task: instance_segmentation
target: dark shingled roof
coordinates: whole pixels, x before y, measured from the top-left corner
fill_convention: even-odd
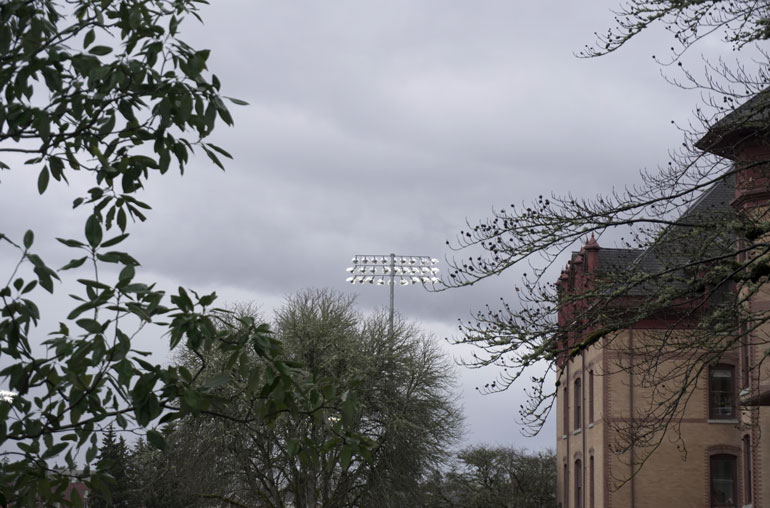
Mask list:
[[[680,217],[673,226],[668,227],[657,241],[640,256],[639,262],[651,270],[658,270],[662,269],[660,258],[669,259],[673,253],[683,251],[683,242],[692,242],[692,225],[700,230],[703,226],[707,227],[715,223],[720,223],[732,217],[734,213],[730,205],[734,197],[734,175],[729,175],[723,179],[717,182],[695,201]],[[703,237],[706,233],[705,231],[695,231]]]
[[[625,269],[632,265],[635,261],[645,251],[641,249],[616,249],[600,248],[597,253],[598,259],[598,267],[600,271],[613,271],[619,269]]]
[[[760,137],[768,137],[770,124],[770,87],[763,90],[714,124],[704,136],[695,143],[696,147],[704,151],[732,159],[740,148],[748,141]]]
[[[728,176],[715,184],[700,196],[686,212],[671,226],[666,229],[649,249],[622,249],[600,248],[598,252],[597,272],[606,274],[640,270],[645,273],[652,275],[665,272],[668,268],[679,266],[690,258],[688,251],[691,246],[700,247],[704,241],[711,242],[699,253],[701,257],[709,255],[708,249],[713,246],[717,255],[721,247],[713,244],[725,238],[718,228],[708,228],[709,225],[722,222],[734,214],[730,204],[734,196],[734,177]],[[628,293],[636,295],[648,294],[655,291],[653,282],[632,289]],[[673,279],[665,283],[684,287],[684,273],[673,273]],[[701,242],[694,242],[693,234],[699,235]],[[704,235],[715,234],[714,239]],[[577,253],[573,253],[572,260],[576,257]],[[689,226],[697,226],[696,230]]]

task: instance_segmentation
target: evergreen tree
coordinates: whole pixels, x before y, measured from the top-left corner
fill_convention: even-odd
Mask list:
[[[132,480],[130,472],[130,463],[131,455],[125,440],[122,436],[117,437],[113,427],[109,426],[104,435],[100,449],[96,466],[97,473],[94,477],[92,482],[95,488],[91,496],[91,504],[94,508],[130,506],[129,499],[132,488]]]

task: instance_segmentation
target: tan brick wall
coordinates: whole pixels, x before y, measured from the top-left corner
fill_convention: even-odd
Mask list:
[[[569,490],[569,507],[573,507],[575,488],[574,475],[575,459],[579,457],[584,467],[584,508],[590,508],[590,456],[594,457],[595,479],[594,506],[613,508],[641,507],[660,508],[698,507],[709,506],[709,453],[731,453],[737,456],[739,485],[737,491],[743,495],[741,445],[742,432],[738,421],[708,422],[707,372],[703,372],[684,412],[681,427],[670,429],[655,451],[639,447],[634,448],[634,458],[637,463],[644,458],[643,467],[632,478],[629,452],[620,456],[609,451],[609,446],[618,441],[615,427],[639,416],[631,407],[632,398],[635,405],[650,401],[650,388],[638,386],[628,368],[628,356],[618,354],[621,346],[629,346],[630,332],[626,330],[609,340],[609,348],[593,347],[568,363],[563,370],[557,400],[557,454],[558,502],[563,502],[565,479]],[[574,380],[580,377],[584,395],[583,410],[584,422],[579,431],[574,432]],[[590,426],[587,421],[590,399],[588,373],[594,370],[594,422]],[[569,387],[568,426],[565,433],[563,421],[564,401],[562,388],[565,383]],[[769,438],[761,443],[763,456],[770,457]],[[636,341],[642,334],[655,332],[634,330]],[[568,476],[564,478],[564,463],[568,464]],[[666,373],[666,364],[660,366],[662,376]],[[763,490],[761,495],[768,499],[770,494]],[[716,444],[724,447],[715,450]],[[753,508],[760,508],[756,501]]]

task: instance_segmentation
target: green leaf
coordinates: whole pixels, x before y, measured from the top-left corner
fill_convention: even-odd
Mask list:
[[[85,247],[85,244],[76,240],[70,239],[55,238],[59,241],[59,242],[69,247],[70,247],[74,248]]]
[[[33,290],[36,286],[38,281],[34,280],[30,282],[22,289],[21,294],[25,294]]]
[[[213,163],[214,162],[220,169],[225,170],[224,166],[215,153],[206,146],[202,144],[202,147],[204,151]]]
[[[126,265],[121,271],[119,275],[119,282],[127,282],[133,279],[135,274],[135,270],[133,265]]]
[[[352,450],[351,446],[346,444],[343,447],[340,454],[340,466],[344,471],[349,467],[352,459]]]
[[[293,457],[299,452],[300,448],[300,444],[299,439],[295,438],[290,438],[287,443],[287,452],[289,457]]]
[[[85,459],[86,459],[86,463],[89,463],[93,461],[98,451],[97,447],[95,445],[91,445],[86,452]]]
[[[95,38],[95,33],[93,29],[90,29],[86,34],[84,38],[83,49],[87,48],[90,44],[94,42]]]
[[[210,306],[216,299],[217,297],[216,292],[213,292],[213,293],[200,297],[199,302],[201,306],[206,307]]]
[[[79,326],[87,331],[87,332],[96,334],[97,333],[101,333],[103,329],[102,325],[97,321],[93,319],[81,319],[76,322]]]
[[[101,248],[102,246],[104,248],[113,246],[121,242],[127,238],[130,235],[126,233],[117,236],[106,241],[101,244]]]
[[[50,176],[49,171],[47,166],[44,166],[39,175],[37,183],[38,190],[39,194],[43,194],[47,188],[49,182]]]
[[[166,441],[163,435],[157,431],[151,429],[147,431],[147,441],[155,448],[159,450],[166,450]]]
[[[106,55],[112,52],[112,48],[111,48],[107,46],[93,46],[89,51],[89,53],[94,55],[101,56]]]
[[[67,443],[58,443],[48,448],[45,452],[41,458],[46,459],[56,456],[70,445]]]
[[[72,508],[83,508],[83,501],[77,489],[72,489],[70,495],[70,499],[69,503]]]
[[[228,158],[229,159],[233,159],[233,157],[230,153],[218,146],[210,143],[206,145],[213,150]]]
[[[120,208],[117,213],[117,223],[121,231],[125,231],[126,230],[127,222],[127,217],[124,209]]]
[[[71,311],[67,318],[71,320],[75,318],[84,312],[93,308],[97,306],[97,302],[87,302],[82,304]]]
[[[60,268],[60,271],[76,268],[84,264],[88,258],[87,256],[77,259],[73,259],[65,265]]]
[[[53,281],[51,276],[49,272],[44,267],[36,266],[33,271],[38,276],[38,280],[41,286],[45,289],[50,293],[53,293]]]
[[[99,246],[102,240],[102,228],[99,219],[96,215],[91,215],[87,220],[85,228],[85,236],[92,248],[95,248]]]
[[[243,100],[231,97],[224,97],[227,99],[231,102],[237,105],[246,106],[250,105],[249,104],[249,103]]]
[[[23,244],[26,249],[28,249],[32,246],[34,239],[34,234],[32,230],[27,230],[24,235],[23,240]]]

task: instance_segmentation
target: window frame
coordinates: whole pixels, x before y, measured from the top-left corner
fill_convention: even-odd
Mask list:
[[[594,372],[591,368],[589,371],[589,384],[588,388],[589,392],[589,413],[588,417],[589,423],[594,423]]]
[[[583,485],[582,478],[582,463],[581,459],[576,459],[574,465],[574,480],[575,484],[574,489],[574,495],[575,499],[574,508],[583,508],[582,503],[582,489]]]
[[[740,344],[740,370],[741,378],[740,380],[741,384],[740,388],[746,389],[750,387],[750,374],[749,376],[751,350],[750,349],[750,345],[751,341],[748,330],[748,326],[744,323],[739,324]]]
[[[563,429],[563,435],[566,436],[569,431],[569,392],[568,387],[566,382],[563,391],[563,423],[562,421]]]
[[[589,508],[595,508],[595,470],[594,455],[590,455],[589,460],[589,480],[590,484],[589,486],[590,490],[589,499]]]
[[[730,364],[718,364],[709,368],[708,375],[708,418],[711,420],[733,420],[737,418],[737,397],[735,373],[735,366]],[[713,384],[715,378],[714,373],[718,371],[730,371],[730,382],[729,391],[730,409],[730,413],[721,413],[717,412],[718,408],[723,408],[725,405],[716,405],[714,400],[715,396],[715,392]]]
[[[579,377],[575,379],[573,388],[574,396],[574,430],[577,431],[582,429],[582,385],[581,378]]]
[[[563,498],[564,508],[568,508],[569,504],[569,474],[568,461],[565,460],[563,467]]]
[[[723,453],[718,454],[709,455],[709,506],[712,508],[735,508],[739,506],[738,499],[738,459],[735,454]],[[715,490],[713,485],[715,480],[714,473],[715,471],[714,462],[718,460],[731,462],[732,468],[732,503],[720,503],[715,500],[714,495]]]

